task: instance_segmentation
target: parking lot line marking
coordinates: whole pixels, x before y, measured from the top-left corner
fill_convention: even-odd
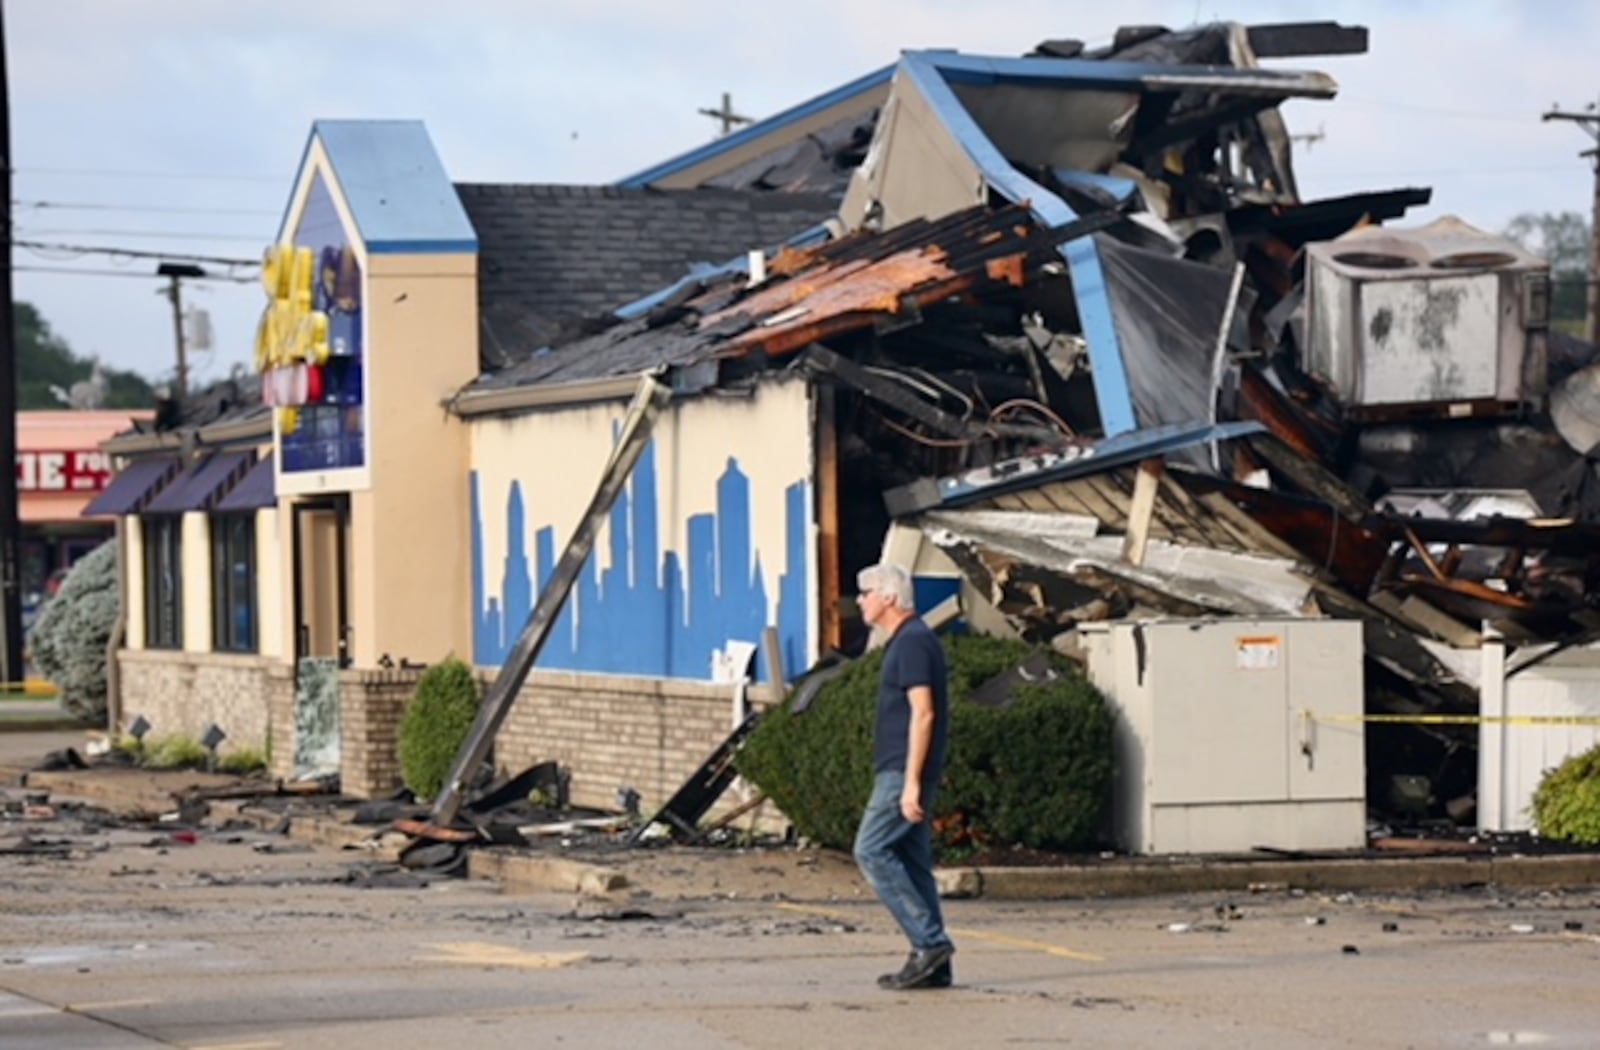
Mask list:
[[[453,963],[472,965],[513,967],[528,969],[555,969],[576,963],[588,958],[588,952],[529,953],[507,946],[483,942],[432,943],[425,946],[438,950],[439,954],[413,957],[413,961]]]
[[[157,999],[141,998],[109,1001],[67,1004],[63,1009],[69,1012],[80,1013],[86,1013],[94,1011],[111,1010],[132,1007],[153,1005],[161,1001]]]
[[[966,938],[1034,951],[1082,962],[1105,962],[1103,956],[1078,951],[1042,942],[990,932],[951,927],[950,932]],[[781,910],[841,920],[851,918],[849,914],[836,910],[784,902],[775,906]]]
[[[1038,941],[985,931],[951,927],[950,932],[964,938],[990,942],[1084,962],[1104,962],[1104,956],[1074,950]]]

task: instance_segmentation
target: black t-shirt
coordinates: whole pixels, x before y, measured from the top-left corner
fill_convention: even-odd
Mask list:
[[[905,771],[910,714],[908,691],[917,686],[931,686],[934,700],[935,722],[929,753],[924,766],[923,785],[926,791],[935,787],[941,775],[945,756],[949,720],[947,663],[939,639],[919,617],[904,622],[892,637],[888,645],[881,673],[875,731],[875,772]]]

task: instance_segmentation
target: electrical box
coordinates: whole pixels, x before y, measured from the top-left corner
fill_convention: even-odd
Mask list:
[[[1137,854],[1242,852],[1256,849],[1297,850],[1357,849],[1366,846],[1366,829],[1362,626],[1353,620],[1125,620],[1080,625],[1091,681],[1109,697],[1115,710],[1117,775],[1113,805],[1114,835],[1120,849]]]

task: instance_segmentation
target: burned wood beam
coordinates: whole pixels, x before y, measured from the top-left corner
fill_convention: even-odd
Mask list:
[[[1273,469],[1286,477],[1306,493],[1329,504],[1352,521],[1363,521],[1374,512],[1371,504],[1352,488],[1321,465],[1298,454],[1277,440],[1270,438],[1247,439],[1248,447]]]
[[[1275,58],[1364,54],[1368,51],[1368,29],[1364,26],[1347,26],[1331,21],[1253,25],[1245,28],[1251,49],[1258,58]]]
[[[1235,97],[1203,111],[1168,121],[1137,139],[1130,150],[1141,162],[1158,155],[1171,146],[1190,141],[1227,124],[1237,123],[1277,104],[1279,99],[1265,96]]]
[[[1521,561],[1520,550],[1532,549],[1579,556],[1591,556],[1600,551],[1600,526],[1567,519],[1540,519],[1528,520],[1496,517],[1487,519],[1462,521],[1452,519],[1402,518],[1405,527],[1425,542],[1513,548],[1499,574],[1509,575]]]
[[[1047,427],[1016,424],[979,423],[952,415],[909,392],[901,385],[884,379],[853,361],[814,342],[799,361],[802,370],[816,378],[843,383],[948,437],[976,439],[991,436],[1014,437],[1054,444],[1060,444],[1064,439],[1060,432]]]
[[[967,421],[943,411],[909,392],[903,387],[873,374],[853,361],[835,353],[818,343],[812,343],[797,362],[801,370],[816,378],[843,383],[923,424],[946,436],[959,438],[967,433]]]

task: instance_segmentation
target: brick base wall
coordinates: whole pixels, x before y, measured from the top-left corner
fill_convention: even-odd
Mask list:
[[[530,675],[496,738],[496,768],[513,774],[541,761],[554,760],[571,772],[571,799],[576,805],[615,809],[619,787],[630,787],[641,795],[641,809],[648,814],[665,802],[733,730],[733,685],[540,671]],[[730,790],[712,810],[713,814],[731,809],[744,799]],[[765,687],[751,688],[751,702],[761,707],[771,699]]]
[[[341,736],[341,785],[343,793],[364,798],[383,798],[392,795],[403,783],[398,754],[398,729],[407,706],[414,693],[422,672],[413,670],[347,670],[340,673]]]
[[[267,682],[268,661],[255,656],[122,650],[118,654],[123,728],[141,715],[151,724],[150,739],[179,735],[198,740],[209,725],[216,723],[227,735],[218,752],[244,748],[267,750],[270,721]]]
[[[621,787],[639,792],[644,813],[658,809],[733,730],[733,685],[540,671],[530,675],[496,737],[494,756],[498,770],[511,775],[549,759],[570,770],[572,802],[582,806],[614,810]],[[213,721],[229,734],[220,751],[249,746],[267,752],[273,777],[293,776],[295,683],[292,665],[250,656],[124,650],[119,653],[124,726],[140,714],[150,721],[154,737],[177,734],[198,738]],[[403,784],[398,758],[398,727],[421,674],[416,671],[348,670],[340,673],[341,791],[364,799],[387,797]],[[712,810],[713,815],[730,810],[745,799],[739,791],[729,791]],[[759,707],[771,702],[767,688],[751,688],[749,701]],[[493,674],[483,673],[485,689]]]

